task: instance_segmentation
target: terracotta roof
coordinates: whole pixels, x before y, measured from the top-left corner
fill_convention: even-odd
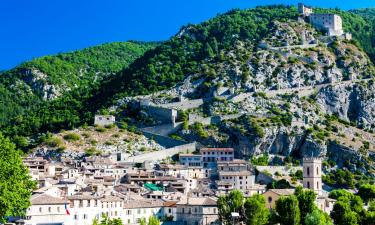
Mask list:
[[[45,194],[36,194],[38,195],[33,195],[31,198],[31,205],[59,205],[64,204],[67,202],[62,199]]]
[[[279,195],[290,195],[294,194],[294,191],[296,190],[292,189],[269,189],[268,191],[274,192],[275,193]]]
[[[164,202],[163,206],[167,207],[171,207],[175,206],[178,201],[167,201],[165,202]]]
[[[203,155],[197,154],[179,154],[179,157],[188,157],[195,156],[200,157]]]
[[[137,208],[149,208],[162,207],[164,204],[165,203],[161,200],[154,200],[145,199],[141,200],[132,200],[125,202],[124,208],[126,209]]]
[[[235,150],[232,148],[201,148],[200,151],[228,151],[232,152]]]
[[[190,198],[185,198],[176,204],[181,205],[186,205],[203,206],[216,206],[217,204],[216,200],[210,197],[194,197]]]
[[[89,194],[76,194],[78,195],[68,196],[69,201],[70,200],[87,200],[98,199],[102,198],[100,196],[96,196]]]
[[[249,176],[253,174],[249,171],[220,171],[219,174],[221,176]]]

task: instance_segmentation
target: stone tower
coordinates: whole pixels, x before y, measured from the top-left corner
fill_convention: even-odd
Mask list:
[[[321,170],[322,160],[319,158],[315,158],[311,157],[313,158],[304,158],[303,161],[303,187],[306,188],[310,189],[314,191],[318,194],[320,194],[322,190],[322,175]]]

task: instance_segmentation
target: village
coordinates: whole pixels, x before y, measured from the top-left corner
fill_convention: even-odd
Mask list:
[[[117,151],[107,154],[84,156],[80,159],[64,157],[57,161],[50,158],[35,154],[22,158],[38,188],[32,193],[31,204],[24,218],[16,218],[14,223],[27,225],[50,224],[92,225],[94,220],[100,221],[104,216],[121,219],[124,224],[135,225],[154,216],[166,225],[220,225],[217,198],[234,190],[240,190],[246,198],[258,194],[265,196],[267,209],[275,208],[275,203],[280,197],[292,195],[298,186],[312,190],[317,194],[316,203],[317,207],[328,214],[332,211],[335,200],[328,197],[330,191],[325,189],[322,180],[322,158],[315,156],[305,157],[299,165],[289,164],[281,166],[255,165],[248,159],[236,158],[234,149],[225,146],[208,148],[197,144],[173,140],[167,136],[184,124],[176,122],[177,110],[181,108],[188,109],[202,105],[204,100],[179,101],[181,102],[158,105],[143,101],[139,103],[143,109],[163,123],[154,127],[141,128],[142,134],[166,147],[158,151],[129,156]],[[299,3],[298,8],[301,18],[307,18],[313,26],[326,30],[328,36],[335,36],[351,40],[351,35],[343,32],[341,17],[334,14],[314,14],[311,8]],[[222,120],[236,118],[243,114],[226,115],[219,118],[202,118],[198,115],[189,114],[188,123],[192,124],[198,121],[205,124],[218,123]],[[94,124],[99,127],[116,124],[116,117],[106,115],[96,115]],[[287,181],[291,186],[283,189],[272,188],[272,184],[279,181]],[[297,179],[292,177],[298,173],[302,176]],[[227,91],[223,89],[219,95]],[[296,124],[305,122],[295,121]],[[271,47],[262,46],[266,49]],[[310,45],[315,43],[304,43]]]

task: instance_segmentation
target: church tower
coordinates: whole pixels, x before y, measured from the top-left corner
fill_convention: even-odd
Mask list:
[[[318,194],[320,194],[322,190],[322,177],[321,179],[322,174],[321,172],[322,160],[319,158],[304,158],[303,161],[303,187],[314,191]]]

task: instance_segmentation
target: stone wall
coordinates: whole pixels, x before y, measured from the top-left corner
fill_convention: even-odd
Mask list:
[[[175,147],[181,145],[187,144],[187,142],[179,140],[174,139],[167,136],[164,136],[159,134],[151,133],[143,131],[143,135],[148,138],[153,140],[159,144],[160,145],[166,148],[170,148]]]
[[[141,102],[141,108],[148,113],[148,115],[164,123],[175,123],[175,121],[177,117],[177,112],[175,109],[165,108],[158,105],[158,106],[153,105],[149,104],[142,104]]]
[[[180,129],[181,129],[182,125],[182,122],[177,122],[179,123],[171,124],[165,124],[157,126],[142,128],[141,130],[145,132],[155,134],[164,136],[168,136],[170,134],[174,133]]]
[[[179,110],[186,110],[190,109],[197,108],[202,105],[203,105],[204,101],[204,99],[197,99],[193,100],[187,100],[178,102],[162,104],[158,105],[160,107],[167,108],[171,108]]]
[[[130,157],[126,161],[131,162],[141,163],[145,161],[155,161],[164,159],[180,153],[194,152],[196,149],[196,144],[194,141],[193,143],[189,143],[177,146],[170,148],[164,150],[147,153],[141,155]]]

